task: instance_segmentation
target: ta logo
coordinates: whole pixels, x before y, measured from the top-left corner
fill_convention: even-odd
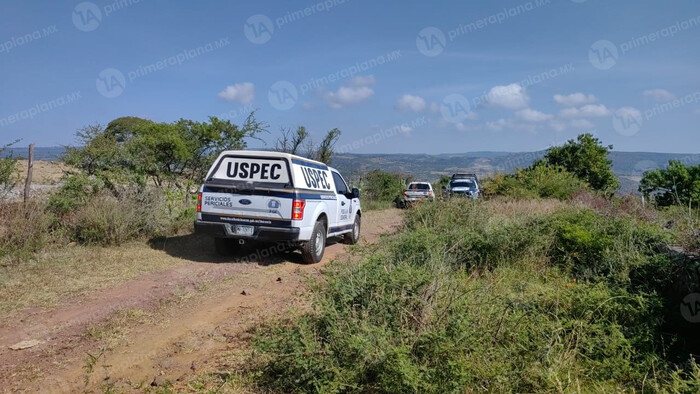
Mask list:
[[[75,27],[81,31],[88,32],[97,29],[102,19],[102,13],[99,7],[95,4],[91,2],[82,2],[75,7],[72,14],[72,20]]]
[[[287,81],[278,81],[271,86],[268,92],[268,100],[275,109],[282,110],[289,110],[294,106],[298,98],[298,92],[295,86],[291,83]]]
[[[613,127],[615,131],[624,136],[632,136],[640,131],[643,121],[641,113],[634,108],[628,107],[623,107],[616,111],[612,118]]]
[[[419,32],[415,42],[418,49],[423,55],[431,57],[439,55],[443,51],[447,44],[445,34],[439,29],[435,27],[426,27]]]
[[[258,44],[263,44],[270,40],[274,32],[274,26],[271,20],[266,15],[257,14],[248,18],[244,25],[244,33],[246,37],[251,43]]]
[[[700,323],[700,293],[692,293],[685,296],[680,305],[680,310],[682,315],[688,322],[693,323]]]
[[[468,100],[462,94],[452,94],[447,96],[443,99],[441,107],[440,107],[443,118],[447,121],[453,123],[460,123],[469,118],[470,112],[470,105]]]
[[[100,72],[96,80],[96,88],[101,95],[107,98],[115,98],[122,94],[126,86],[126,80],[123,74],[118,70],[111,67]]]
[[[589,62],[596,68],[602,70],[607,70],[611,68],[616,64],[619,57],[618,49],[615,44],[607,40],[600,40],[591,45],[589,52]]]

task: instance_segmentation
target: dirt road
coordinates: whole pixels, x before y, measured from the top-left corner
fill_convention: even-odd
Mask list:
[[[177,268],[156,272],[109,289],[61,303],[58,307],[48,311],[22,311],[16,320],[0,322],[0,392],[32,391],[63,392],[90,391],[113,387],[119,391],[140,390],[170,382],[182,382],[194,375],[217,367],[212,361],[214,356],[245,346],[247,332],[250,327],[272,317],[287,315],[291,309],[309,308],[299,294],[305,291],[305,278],[318,272],[318,268],[334,258],[345,258],[348,247],[336,241],[328,245],[323,261],[315,265],[302,265],[299,252],[280,252],[269,248],[246,250],[227,260],[214,255],[210,239],[188,235],[174,238],[144,249],[143,258],[172,259]],[[400,224],[401,216],[397,210],[366,212],[363,222],[361,245],[375,242],[380,235],[391,232]],[[19,344],[31,347],[21,350],[11,350]]]

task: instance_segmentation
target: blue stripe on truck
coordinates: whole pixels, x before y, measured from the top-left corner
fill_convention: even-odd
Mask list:
[[[202,192],[209,193],[223,193],[234,194],[244,196],[252,195],[257,196],[266,196],[282,198],[313,200],[336,200],[336,196],[335,193],[311,193],[296,191],[280,191],[260,189],[247,191],[241,193],[229,192],[227,187],[213,187],[205,186]]]
[[[329,233],[334,233],[342,231],[351,229],[353,228],[353,224],[349,224],[351,225],[346,225],[342,226],[332,227],[329,229]]]

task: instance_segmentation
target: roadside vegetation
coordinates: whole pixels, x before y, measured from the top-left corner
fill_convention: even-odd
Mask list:
[[[283,392],[462,392],[467,391],[700,392],[700,368],[695,358],[700,352],[697,328],[679,313],[685,296],[700,292],[700,219],[698,212],[700,169],[672,161],[667,169],[645,173],[640,188],[647,204],[637,197],[613,195],[619,184],[611,172],[608,147],[588,134],[549,150],[543,159],[513,174],[497,174],[483,184],[483,200],[448,199],[407,209],[403,228],[372,247],[353,247],[359,262],[332,263],[311,284],[312,309],[256,328],[252,355],[216,382],[214,388],[238,375],[250,389]],[[147,246],[144,242],[132,250],[101,247],[143,239],[153,239],[188,231],[193,220],[195,189],[220,149],[245,149],[247,140],[258,137],[266,128],[251,115],[241,127],[212,117],[208,122],[157,123],[137,118],[119,118],[105,127],[90,126],[77,133],[82,147],[68,150],[64,160],[68,167],[60,187],[46,199],[0,203],[0,292],[6,296],[0,306],[0,313],[50,303],[57,295],[74,294],[165,267],[157,260],[135,267],[134,262]],[[389,208],[411,177],[374,170],[357,177],[352,184],[362,189],[363,209]],[[340,131],[331,130],[318,145],[311,143],[303,127],[283,133],[276,148],[329,162]],[[0,190],[13,182],[13,172],[2,169],[15,158],[0,159]]]
[[[290,392],[460,392],[469,391],[522,392],[556,391],[561,392],[699,392],[700,368],[695,360],[700,350],[695,326],[680,315],[683,297],[700,290],[699,261],[687,252],[687,241],[698,228],[697,214],[691,211],[684,225],[677,222],[679,210],[645,205],[637,198],[610,194],[618,185],[606,157],[609,149],[587,135],[560,148],[553,148],[544,159],[511,175],[497,175],[486,184],[488,198],[477,201],[453,199],[418,205],[406,213],[405,227],[370,250],[358,250],[359,264],[335,263],[311,286],[312,311],[260,327],[253,342],[254,356],[243,363],[248,373],[243,380],[256,389]],[[386,195],[394,193],[399,184],[384,182]],[[683,244],[686,252],[671,252],[671,245]]]
[[[700,370],[690,355],[700,351],[693,327],[678,316],[678,307],[685,292],[678,279],[694,270],[686,260],[674,260],[659,250],[673,239],[673,233],[637,214],[643,208],[619,206],[604,214],[582,202],[574,203],[551,200],[508,200],[500,198],[482,202],[452,200],[422,205],[408,211],[404,228],[375,249],[363,252],[361,264],[332,264],[311,293],[315,311],[262,328],[257,332],[254,376],[262,388],[284,391],[461,392],[467,389],[501,392],[578,391],[584,392],[641,391],[697,392],[700,388]]]

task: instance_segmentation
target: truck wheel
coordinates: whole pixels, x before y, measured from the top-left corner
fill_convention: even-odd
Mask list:
[[[324,254],[327,234],[326,229],[322,221],[317,221],[313,229],[310,240],[304,243],[301,249],[304,263],[309,264],[314,264],[320,262]]]
[[[356,215],[352,230],[352,231],[344,236],[344,243],[353,245],[358,242],[360,237],[361,223],[361,219],[360,215]]]
[[[229,256],[235,253],[238,249],[238,241],[234,239],[226,238],[214,238],[215,248],[217,253],[222,256]]]

